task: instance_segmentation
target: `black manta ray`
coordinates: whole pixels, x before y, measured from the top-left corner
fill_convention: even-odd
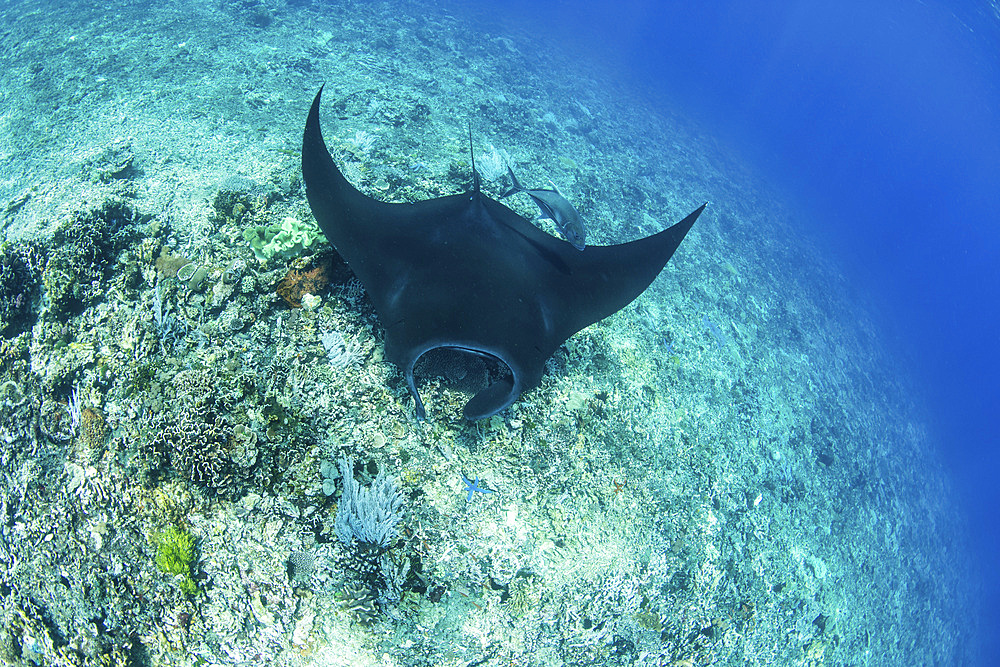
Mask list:
[[[511,372],[475,394],[464,407],[464,416],[472,421],[495,415],[540,382],[546,360],[570,335],[624,307],[644,291],[665,265],[705,207],[704,203],[675,226],[651,236],[617,246],[588,246],[581,251],[539,229],[506,206],[482,193],[473,167],[474,186],[470,192],[409,203],[384,203],[364,195],[347,181],[330,156],[321,133],[319,115],[322,87],[309,110],[303,138],[302,169],[310,208],[324,234],[364,286],[385,329],[385,356],[401,368],[416,405],[417,418],[424,419],[425,411],[414,381],[414,365],[428,351],[446,348],[488,357],[503,363]]]

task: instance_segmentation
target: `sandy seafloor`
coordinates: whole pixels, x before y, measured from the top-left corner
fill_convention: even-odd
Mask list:
[[[708,134],[616,83],[601,68],[567,57],[531,34],[497,35],[431,4],[330,3],[326,6],[247,1],[234,3],[0,3],[0,219],[6,241],[0,266],[0,458],[0,663],[19,665],[967,665],[975,631],[962,534],[906,378],[887,353],[862,298],[798,229],[809,224]],[[301,132],[309,102],[322,81],[327,84],[323,115],[326,140],[352,182],[374,197],[401,202],[460,192],[471,182],[464,129],[470,118],[478,157],[504,152],[525,184],[555,182],[588,220],[591,244],[622,242],[660,230],[707,200],[710,206],[651,289],[623,311],[575,335],[550,359],[541,385],[496,417],[473,425],[460,420],[462,374],[483,371],[442,365],[419,382],[430,418],[419,424],[400,372],[383,359],[382,331],[369,301],[341,268],[304,308],[291,308],[274,290],[291,270],[326,262],[331,250],[321,239],[295,257],[256,258],[243,233],[250,227],[311,220],[300,177]],[[403,518],[387,557],[398,569],[394,591],[333,533],[342,481],[323,463],[352,456],[359,481],[386,471],[404,493]],[[162,572],[156,545],[171,526],[193,537],[196,546],[188,573]],[[493,491],[467,500],[463,473]],[[348,348],[330,356],[320,338],[336,332]],[[496,197],[508,184],[496,176],[484,188]],[[81,416],[74,427],[68,404],[75,391]],[[511,205],[533,218],[531,203],[518,196]]]

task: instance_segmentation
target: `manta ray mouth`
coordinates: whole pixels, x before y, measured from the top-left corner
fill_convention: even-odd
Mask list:
[[[405,365],[407,385],[415,401],[417,419],[425,420],[425,409],[416,386],[416,376],[441,378],[444,384],[450,388],[474,396],[466,403],[462,416],[471,421],[491,416],[513,403],[522,390],[519,374],[511,363],[495,352],[472,346],[452,344],[440,344],[423,349],[410,363]]]

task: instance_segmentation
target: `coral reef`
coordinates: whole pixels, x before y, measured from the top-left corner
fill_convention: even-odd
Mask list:
[[[228,426],[213,413],[203,409],[191,409],[171,419],[163,425],[152,440],[150,447],[158,466],[169,465],[190,480],[224,495],[239,493],[231,460],[227,453],[229,442]]]
[[[341,608],[352,616],[360,625],[371,625],[378,619],[376,600],[370,588],[362,585],[349,585],[342,590],[338,597]]]
[[[17,91],[0,117],[8,133],[0,193],[0,469],[0,663],[14,665],[421,665],[970,664],[967,647],[974,633],[961,534],[908,392],[838,272],[801,241],[800,222],[710,138],[601,86],[542,44],[495,33],[425,0],[411,7],[353,2],[349,11],[321,12],[316,3],[126,3],[110,0],[49,14],[28,3],[6,3],[0,89]],[[531,182],[555,181],[590,221],[595,246],[660,230],[690,203],[684,192],[711,198],[713,219],[634,306],[571,337],[550,359],[541,384],[508,410],[476,425],[452,418],[476,389],[504,375],[496,363],[455,352],[424,356],[416,374],[435,420],[416,422],[405,381],[385,358],[383,332],[371,302],[309,221],[299,170],[302,115],[320,77],[331,81],[327,138],[351,182],[384,201],[413,201],[465,191],[471,178],[465,109],[471,108],[474,149],[498,145],[476,164],[497,180],[481,186],[498,196],[508,160]],[[528,202],[511,202],[523,216],[535,215]]]
[[[245,491],[245,483],[251,474],[258,458],[258,441],[255,433],[244,425],[233,426],[224,415],[229,399],[218,391],[215,383],[221,380],[209,371],[182,371],[173,377],[173,384],[177,389],[177,399],[182,407],[169,417],[165,415],[155,420],[152,436],[144,442],[143,451],[147,469],[154,477],[171,468],[193,482],[224,497],[235,498]]]
[[[404,558],[396,560],[390,550],[399,533],[397,525],[402,518],[403,498],[393,479],[381,470],[368,488],[363,486],[354,478],[353,463],[348,457],[341,457],[340,470],[344,488],[338,503],[334,529],[338,538],[347,549],[348,557],[345,565],[359,575],[361,582],[360,586],[350,587],[351,611],[362,618],[374,611],[370,598],[377,599],[380,604],[387,605],[399,600],[410,569],[409,559]]]
[[[243,235],[245,240],[249,242],[254,253],[259,261],[265,262],[273,257],[290,258],[297,256],[312,246],[322,235],[316,223],[310,220],[306,221],[290,216],[286,216],[279,222],[266,225],[259,225],[248,228]]]
[[[102,449],[108,438],[110,433],[106,420],[102,411],[98,409],[90,407],[85,407],[80,412],[80,435],[85,445],[92,450],[98,450]]]

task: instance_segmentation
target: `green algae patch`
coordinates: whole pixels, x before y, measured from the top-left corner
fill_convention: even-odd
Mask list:
[[[162,572],[174,575],[181,591],[193,597],[198,591],[197,585],[191,574],[196,558],[195,539],[190,533],[177,526],[171,526],[165,530],[153,533],[150,538],[153,546],[156,550],[155,563]]]

